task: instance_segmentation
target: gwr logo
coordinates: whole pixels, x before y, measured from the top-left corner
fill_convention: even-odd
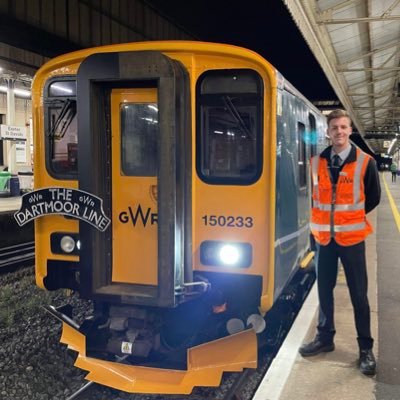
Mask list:
[[[145,228],[148,223],[152,225],[158,223],[158,213],[152,213],[150,206],[145,213],[143,211],[140,204],[139,204],[135,211],[128,205],[128,211],[124,211],[120,213],[118,218],[120,222],[125,224],[131,221],[134,227],[140,220]]]
[[[346,176],[342,177],[341,176],[341,181],[342,183],[351,184],[353,183],[353,179],[350,178]]]

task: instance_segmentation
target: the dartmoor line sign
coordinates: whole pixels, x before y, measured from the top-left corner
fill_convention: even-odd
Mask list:
[[[104,213],[102,205],[102,199],[94,195],[84,191],[73,189],[72,188],[48,188],[42,189],[23,195],[21,208],[13,215],[19,225],[21,226],[36,218],[46,215],[57,214],[70,216],[84,221],[90,224],[99,230],[104,232],[110,224],[110,220]]]

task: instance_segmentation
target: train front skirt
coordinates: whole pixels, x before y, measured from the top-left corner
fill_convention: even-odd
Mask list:
[[[195,386],[219,386],[223,372],[239,372],[246,368],[257,368],[257,337],[253,329],[246,330],[236,334],[187,349],[187,371],[163,369],[129,365],[86,357],[86,337],[74,327],[63,321],[63,326],[61,342],[67,345],[69,349],[79,352],[74,366],[89,371],[86,379],[97,383],[130,393],[190,394]]]

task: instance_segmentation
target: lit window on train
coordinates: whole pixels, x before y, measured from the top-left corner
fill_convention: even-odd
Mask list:
[[[208,183],[223,184],[250,184],[255,182],[261,174],[262,160],[262,120],[263,90],[262,79],[254,70],[219,70],[207,71],[198,79],[197,87],[197,171],[202,180]]]
[[[49,85],[49,96],[54,97],[55,97],[76,96],[76,82],[74,81],[63,81],[59,82],[55,82]]]
[[[46,109],[45,128],[46,131],[47,162],[48,167],[51,173],[57,177],[62,178],[72,179],[76,178],[78,168],[77,149],[78,138],[77,133],[76,102],[76,80],[57,80],[51,82],[47,88],[45,100]]]
[[[298,122],[297,126],[298,132],[298,160],[299,182],[299,187],[302,188],[306,186],[307,182],[307,154],[305,136],[305,132],[306,132],[304,123]]]
[[[121,105],[121,161],[122,171],[124,175],[133,176],[157,176],[157,148],[158,126],[158,111],[157,104],[149,103],[144,104],[136,103],[125,103]]]
[[[308,117],[310,129],[310,139],[309,141],[311,145],[311,156],[313,156],[317,154],[317,139],[316,124],[316,120],[314,116],[310,112]]]

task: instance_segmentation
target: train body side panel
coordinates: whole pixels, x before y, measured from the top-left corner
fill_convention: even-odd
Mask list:
[[[283,89],[280,94],[283,112],[277,117],[277,149],[276,192],[276,230],[275,253],[275,289],[274,298],[277,298],[310,248],[309,236],[310,194],[310,187],[309,164],[310,157],[318,152],[324,136],[325,125],[323,120],[312,106],[302,97]]]

